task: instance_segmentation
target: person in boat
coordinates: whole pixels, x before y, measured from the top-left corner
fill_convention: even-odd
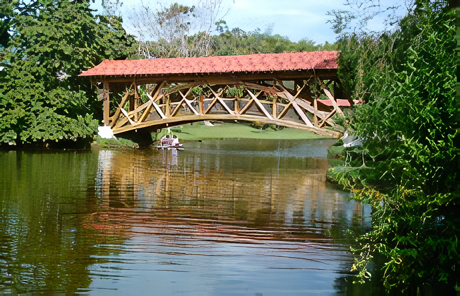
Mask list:
[[[175,135],[173,135],[172,142],[171,141],[171,146],[176,147],[174,146],[179,146],[180,144],[179,145],[179,140],[177,136]]]
[[[170,136],[168,135],[164,135],[160,140],[161,146],[168,145],[170,144]]]

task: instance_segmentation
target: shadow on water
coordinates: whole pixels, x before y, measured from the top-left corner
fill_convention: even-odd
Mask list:
[[[307,141],[226,140],[187,143],[185,152],[143,150],[36,153],[12,152],[0,153],[0,228],[0,292],[45,292],[88,293],[92,295],[117,294],[150,294],[154,291],[159,294],[185,293],[189,295],[279,295],[283,294],[362,295],[348,292],[352,258],[348,250],[347,229],[369,226],[369,208],[348,200],[348,194],[328,186],[325,180],[327,167],[326,149],[333,141],[317,140]]]

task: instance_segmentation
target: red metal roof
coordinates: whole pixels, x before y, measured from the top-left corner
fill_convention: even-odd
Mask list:
[[[142,75],[190,74],[219,73],[256,72],[279,71],[287,71],[321,69],[338,69],[337,61],[338,51],[323,51],[321,52],[310,52],[258,54],[231,56],[191,57],[185,58],[166,58],[135,60],[105,60],[100,64],[95,67],[83,72],[78,76],[103,76]]]

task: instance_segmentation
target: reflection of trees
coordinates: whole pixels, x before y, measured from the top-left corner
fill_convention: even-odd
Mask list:
[[[219,154],[195,153],[180,152],[176,161],[170,151],[164,151],[159,154],[148,152],[132,154],[126,152],[113,153],[110,163],[102,176],[104,187],[100,188],[101,197],[109,206],[128,208],[140,208],[152,214],[157,218],[167,216],[171,223],[206,225],[211,226],[216,223],[232,226],[241,226],[268,230],[277,233],[283,230],[284,234],[277,234],[279,238],[287,236],[288,239],[323,238],[326,231],[343,216],[344,197],[326,187],[325,174],[329,165],[326,159],[283,158],[279,164],[279,157],[248,155],[227,156]]]
[[[98,252],[96,245],[101,239],[94,230],[81,227],[80,217],[88,211],[85,193],[80,189],[88,187],[88,181],[97,169],[97,164],[94,153],[39,153],[9,152],[0,155],[0,272],[0,290],[15,292],[36,291],[59,291],[74,293],[89,286],[91,282],[88,267],[96,262],[95,256]]]
[[[353,207],[344,211],[343,198],[326,187],[324,180],[327,160],[238,154],[232,155],[180,152],[174,161],[171,152],[131,151],[104,151],[89,153],[39,153],[9,152],[0,155],[0,288],[15,291],[62,291],[68,293],[84,291],[91,285],[91,277],[111,272],[95,270],[99,264],[112,260],[121,250],[122,244],[133,236],[143,236],[151,244],[177,247],[179,243],[188,249],[211,242],[258,243],[270,241],[270,248],[276,248],[274,240],[295,240],[292,251],[306,254],[311,246],[331,248],[327,243],[337,221],[359,215],[359,207]]]

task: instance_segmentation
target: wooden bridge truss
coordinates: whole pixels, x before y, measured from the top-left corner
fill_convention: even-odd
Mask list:
[[[141,129],[151,130],[198,121],[250,121],[308,130],[324,135],[337,136],[338,134],[324,127],[335,125],[331,117],[335,114],[343,114],[342,108],[353,106],[353,101],[343,95],[337,75],[337,62],[338,52],[326,52],[309,52],[270,54],[259,54],[236,56],[135,60],[105,61],[93,68],[83,72],[80,76],[91,77],[100,89],[100,98],[103,102],[103,123],[112,129],[113,134],[120,134]]]
[[[319,77],[311,77],[307,80],[283,81],[279,79],[264,81],[221,80],[215,81],[200,80],[186,83],[175,82],[171,83],[165,80],[152,84],[138,85],[135,80],[127,87],[126,83],[121,83],[126,88],[117,96],[122,99],[116,100],[116,94],[111,89],[111,85],[116,86],[112,89],[121,89],[119,83],[104,82],[103,98],[104,104],[104,124],[111,127],[114,134],[118,134],[143,128],[155,129],[198,121],[220,120],[225,121],[250,121],[308,130],[324,135],[335,136],[334,132],[322,128],[326,126],[335,126],[331,118],[335,113],[344,114],[333,94],[338,84],[337,80],[322,81]],[[312,79],[320,92],[314,94],[311,89]],[[318,102],[321,97],[325,97],[330,102],[328,106]],[[110,106],[111,100],[116,106]]]

